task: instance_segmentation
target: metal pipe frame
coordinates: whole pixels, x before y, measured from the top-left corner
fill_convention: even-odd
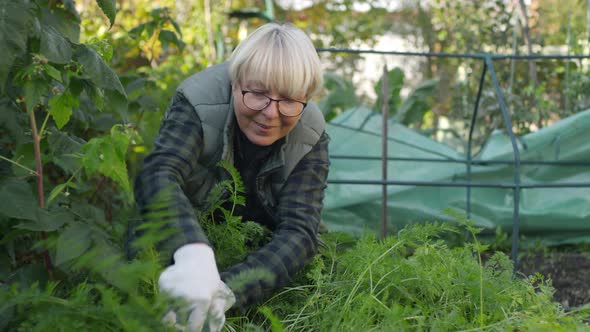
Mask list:
[[[395,157],[394,157],[388,157],[387,161],[398,161],[405,162],[418,161],[440,163],[470,163],[473,165],[483,165],[506,164],[512,164],[514,161],[504,160],[473,160],[469,161],[468,159],[448,159],[426,158]],[[525,160],[521,160],[521,165],[555,166],[566,166],[577,167],[590,166],[590,161],[545,161]],[[370,160],[381,161],[382,157],[372,156],[337,155],[330,155],[331,159],[363,160]]]
[[[514,274],[518,268],[518,249],[520,193],[522,189],[539,188],[590,188],[590,183],[521,183],[520,176],[521,165],[530,165],[579,166],[590,166],[590,161],[570,161],[560,162],[538,161],[521,161],[517,138],[513,132],[511,120],[497,76],[495,72],[493,61],[505,59],[540,59],[557,60],[588,59],[590,55],[530,55],[470,53],[399,52],[391,51],[363,50],[332,48],[318,48],[317,52],[367,54],[379,54],[388,55],[478,59],[483,61],[483,68],[480,80],[469,132],[466,159],[404,158],[388,157],[385,152],[381,157],[368,157],[337,155],[329,158],[345,159],[395,161],[413,161],[459,163],[465,163],[467,176],[465,182],[411,181],[390,181],[386,177],[381,180],[328,180],[329,184],[381,185],[385,189],[387,185],[408,186],[452,187],[466,187],[466,206],[467,215],[469,219],[471,212],[471,187],[488,188],[504,188],[513,190],[513,224],[511,257],[514,263]],[[484,160],[473,160],[472,151],[473,132],[477,118],[478,110],[486,74],[490,76],[496,95],[506,130],[511,142],[513,153],[513,160],[502,160],[498,161]],[[494,164],[512,164],[514,168],[514,182],[471,182],[472,165],[492,165]],[[390,140],[411,146],[411,144],[387,137],[387,133],[382,133],[380,137],[385,137],[384,142]],[[336,124],[332,125],[354,129],[371,135],[380,136],[375,133]],[[439,154],[435,151],[427,151],[436,154]],[[425,149],[415,146],[418,150]],[[386,191],[381,194],[386,196]],[[383,201],[387,197],[382,197]]]

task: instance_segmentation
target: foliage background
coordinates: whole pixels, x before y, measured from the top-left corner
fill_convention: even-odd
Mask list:
[[[303,7],[299,1],[225,0],[0,0],[0,155],[0,289],[5,300],[20,294],[12,305],[0,307],[3,323],[27,312],[25,304],[62,303],[98,303],[111,309],[92,315],[94,305],[87,307],[92,324],[106,323],[108,315],[120,316],[123,329],[160,324],[158,320],[140,323],[124,320],[127,310],[139,310],[148,317],[159,317],[165,306],[145,300],[143,294],[154,295],[159,259],[147,244],[143,250],[150,264],[125,265],[124,245],[126,228],[135,215],[131,186],[141,160],[151,148],[163,114],[176,86],[188,75],[225,60],[243,36],[270,19],[292,22],[308,33],[317,47],[369,49],[380,45],[386,35],[402,39],[405,43],[388,45],[387,51],[405,47],[424,52],[468,52],[589,54],[590,17],[586,0],[532,0],[522,8],[523,1],[491,0],[476,2],[464,0],[450,1],[310,0]],[[463,149],[482,64],[461,58],[397,58],[398,68],[389,67],[390,111],[399,121],[428,135]],[[517,133],[528,133],[590,106],[590,64],[588,60],[499,61],[497,69]],[[326,71],[326,89],[317,99],[328,119],[349,108],[368,105],[378,111],[381,101],[379,76],[363,77],[363,69],[372,62],[356,53],[321,52]],[[495,96],[486,84],[476,131],[476,141],[481,145],[492,130],[503,128]],[[360,82],[369,81],[370,89],[360,89]],[[51,326],[52,320],[34,328]],[[384,55],[378,62],[391,61]]]

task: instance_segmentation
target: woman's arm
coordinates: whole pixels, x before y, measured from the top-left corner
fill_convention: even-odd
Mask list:
[[[135,181],[134,191],[137,204],[139,208],[143,223],[152,221],[165,224],[162,228],[162,235],[170,231],[174,233],[162,242],[160,248],[162,254],[165,259],[171,259],[173,252],[185,244],[198,242],[209,243],[198,222],[191,203],[184,192],[185,181],[196,167],[202,144],[202,129],[200,121],[192,106],[183,98],[175,96],[161,124],[160,130],[155,142],[153,151],[145,158],[143,165]]]

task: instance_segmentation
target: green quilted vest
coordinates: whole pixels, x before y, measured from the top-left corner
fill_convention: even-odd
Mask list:
[[[229,65],[227,61],[191,76],[180,85],[177,92],[183,95],[193,107],[201,120],[203,132],[203,149],[198,161],[199,167],[185,185],[185,189],[195,208],[204,207],[207,195],[214,184],[227,178],[228,174],[216,165],[222,159],[234,164],[233,149],[233,133],[236,127],[233,106],[232,88],[228,70]],[[310,101],[297,125],[287,136],[279,152],[272,155],[263,166],[257,176],[257,189],[259,197],[266,208],[271,208],[276,205],[276,198],[289,175],[298,163],[312,148],[318,141],[325,128],[325,121],[323,115],[315,103]]]

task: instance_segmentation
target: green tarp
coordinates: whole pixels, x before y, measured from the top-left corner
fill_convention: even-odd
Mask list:
[[[527,188],[520,191],[520,231],[524,236],[554,243],[575,242],[590,242],[590,188]],[[449,208],[466,214],[467,195],[465,187],[435,187],[388,185],[388,225],[392,232],[411,222],[448,220],[453,219],[442,211]],[[517,138],[522,161],[590,161],[590,109],[553,124],[536,132]],[[381,223],[381,199],[382,187],[378,185],[329,184],[326,193],[323,218],[330,229],[357,233],[366,230],[379,231]],[[375,157],[381,157],[381,115],[364,108],[358,108],[344,113],[328,123],[327,131],[331,137],[330,154]],[[512,231],[514,205],[512,188],[471,188],[471,219],[479,226],[492,233],[499,227],[508,233]],[[388,132],[388,157],[443,159],[448,160],[465,160],[465,155],[446,145],[435,141],[391,120]],[[388,179],[402,181],[426,181],[465,182],[467,170],[465,163],[413,161],[395,161],[388,162]],[[522,184],[545,183],[590,183],[590,166],[520,165],[520,179]],[[381,160],[357,160],[332,158],[329,180],[381,180]],[[509,137],[499,131],[493,133],[474,159],[490,161],[513,161],[513,150]],[[512,183],[514,179],[514,167],[510,164],[472,165],[472,182]]]

